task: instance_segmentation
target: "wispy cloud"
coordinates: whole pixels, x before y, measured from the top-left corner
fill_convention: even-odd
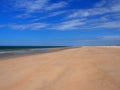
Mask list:
[[[99,29],[120,29],[120,0],[101,0],[93,5],[91,8],[85,9],[72,7],[68,9],[69,8],[65,8],[66,6],[70,7],[69,4],[70,6],[72,2],[76,2],[73,0],[71,0],[51,2],[53,0],[12,0],[16,2],[12,2],[14,9],[19,12],[16,17],[17,17],[17,21],[19,17],[19,20],[23,23],[21,19],[25,18],[25,20],[28,22],[24,22],[27,24],[19,24],[16,23],[15,25],[11,24],[10,23],[9,27],[13,27],[15,29],[32,29],[32,30],[37,28],[38,29],[40,29],[44,27],[44,29],[61,30],[80,30]],[[52,19],[53,21],[55,17],[56,21],[56,23],[52,23]],[[41,25],[41,21],[44,22],[44,19],[46,23],[42,23]],[[62,17],[58,17],[56,16],[62,15]],[[71,3],[67,2],[70,1],[71,1]],[[48,20],[51,19],[51,21]],[[28,21],[26,20],[30,20]],[[36,27],[40,27],[38,28]]]
[[[113,29],[111,28],[117,28],[115,29],[120,28],[120,21],[116,22],[118,21],[113,21],[111,22],[106,22],[101,24],[101,25],[95,27],[98,28],[106,28],[111,29],[109,28]]]
[[[78,27],[79,27],[84,24],[84,23],[79,20],[68,20],[70,21],[66,21],[61,23],[57,25],[56,24],[54,28],[53,26],[53,29],[60,30],[67,30],[78,29]]]
[[[64,14],[68,12],[67,10],[62,10],[64,11],[56,11],[49,14],[48,17],[56,16],[59,15]]]
[[[62,24],[59,24],[58,31],[59,29],[64,30],[62,29],[66,30],[70,30],[74,29],[81,30],[88,29],[86,30],[93,29],[120,29],[120,0],[111,0],[113,1],[107,0],[101,0],[101,1],[97,3],[94,5],[95,7],[87,9],[77,9],[73,11],[71,11],[72,13],[68,15],[68,23],[70,18],[71,19],[73,20],[73,21],[81,19],[85,19],[84,20],[80,22],[81,23],[83,23],[79,25],[79,23],[79,22],[74,22],[70,21],[72,22],[71,24],[67,23],[63,23],[67,21],[62,22]],[[60,27],[62,28],[59,28]]]
[[[45,7],[46,7],[46,5],[48,2],[48,0],[18,0],[20,1],[16,1],[15,6],[15,8],[20,10],[20,9],[26,12],[27,13],[33,13],[42,9]]]
[[[62,1],[62,2],[55,3],[51,5],[50,4],[47,8],[46,6],[46,10],[53,10],[65,7],[67,4],[67,3]]]
[[[67,4],[67,2],[61,1],[62,2],[50,3],[50,0],[19,0],[21,1],[16,1],[14,8],[16,8],[16,10],[19,10],[24,12],[16,17],[21,18],[29,16],[32,14],[37,13],[42,13],[52,11],[57,9],[64,8]]]
[[[111,0],[113,1],[107,0],[102,0],[102,1],[95,4],[95,7],[88,9],[81,9],[75,10],[72,14],[67,17],[72,18],[85,17],[99,15],[110,13],[113,13],[120,12],[120,1],[118,0]]]
[[[6,25],[10,28],[20,30],[39,30],[47,27],[48,25],[49,24],[41,23],[33,23],[29,24],[16,24]]]
[[[32,21],[37,21],[46,19],[51,17],[55,17],[60,15],[64,15],[69,12],[67,10],[63,10],[61,11],[55,11],[48,13],[48,15],[47,16],[39,17],[32,19]]]
[[[95,18],[97,19],[93,18],[95,19],[90,19],[88,20],[87,18],[79,19],[74,19],[66,21],[60,22],[62,23],[57,23],[54,28],[56,30],[88,30],[103,29],[120,29],[120,22],[119,18],[118,20],[119,16],[112,19],[117,19],[115,20],[108,19],[112,16],[105,16],[103,17],[99,17],[99,19]]]
[[[108,13],[109,11],[109,9],[105,8],[92,8],[94,9],[90,9],[82,10],[82,9],[74,11],[71,15],[68,16],[68,18],[76,18],[87,17],[91,16],[105,14],[103,13]]]

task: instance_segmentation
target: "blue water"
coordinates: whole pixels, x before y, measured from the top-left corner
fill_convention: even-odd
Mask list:
[[[17,56],[28,55],[32,54],[43,53],[51,52],[53,51],[49,48],[61,48],[62,49],[66,47],[62,46],[0,46],[0,58],[10,57]]]

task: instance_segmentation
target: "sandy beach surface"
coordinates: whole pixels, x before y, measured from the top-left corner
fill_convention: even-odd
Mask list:
[[[74,48],[63,50],[57,52],[53,52],[44,54],[39,54],[27,56],[19,57],[4,59],[0,59],[0,90],[120,90],[120,47],[115,46],[111,47],[98,47],[92,46],[94,47],[84,47]]]

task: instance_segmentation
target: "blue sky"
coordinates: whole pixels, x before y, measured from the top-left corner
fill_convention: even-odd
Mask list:
[[[120,0],[0,0],[0,44],[1,46],[6,45],[18,46],[22,45],[26,46],[26,45],[34,46],[47,45],[45,46],[54,45],[62,45],[70,46],[91,45],[120,45]]]

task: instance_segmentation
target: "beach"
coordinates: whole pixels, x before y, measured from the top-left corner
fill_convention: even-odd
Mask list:
[[[48,53],[32,55],[17,57],[10,58],[0,59],[0,90],[120,90],[120,47],[118,46],[90,46],[85,46],[83,47],[79,47],[52,52]]]

